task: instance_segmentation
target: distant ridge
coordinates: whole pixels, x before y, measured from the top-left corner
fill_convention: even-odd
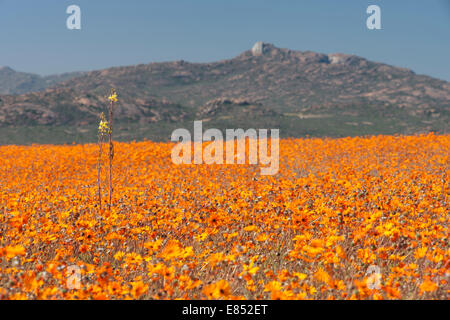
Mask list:
[[[0,94],[21,94],[35,91],[39,91],[66,80],[82,75],[82,72],[75,72],[46,76],[45,77],[30,73],[18,72],[7,66],[0,66]]]
[[[107,93],[112,86],[119,91],[120,102],[116,113],[118,121],[143,125],[157,123],[162,126],[190,121],[199,117],[205,117],[211,125],[239,125],[254,128],[256,124],[278,126],[289,136],[300,136],[308,134],[338,136],[350,134],[411,133],[434,131],[448,132],[450,101],[450,83],[424,75],[417,75],[413,71],[367,60],[358,56],[339,53],[327,54],[278,48],[270,43],[258,42],[250,49],[231,59],[208,63],[194,63],[180,61],[145,64],[64,75],[54,78],[37,78],[30,74],[12,73],[15,77],[28,85],[16,86],[16,90],[32,87],[32,83],[46,80],[50,87],[26,94],[0,96],[0,126],[37,125],[76,125],[97,123],[98,115],[105,106]],[[6,74],[12,71],[0,71],[0,80]]]

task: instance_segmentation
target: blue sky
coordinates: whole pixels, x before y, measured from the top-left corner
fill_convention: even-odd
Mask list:
[[[194,62],[206,62],[231,58],[250,48],[257,41],[269,42],[281,47],[304,51],[309,50],[324,53],[340,52],[354,54],[376,61],[409,68],[417,73],[429,75],[450,81],[450,0],[386,0],[382,1],[348,0],[192,0],[188,1],[162,0],[70,0],[0,0],[0,65],[6,65],[20,71],[32,72],[44,75],[69,71],[99,69],[114,66],[185,59]],[[73,3],[81,7],[82,30],[67,30],[66,25],[66,8]],[[366,25],[366,8],[373,3],[381,7],[382,30],[367,30]]]

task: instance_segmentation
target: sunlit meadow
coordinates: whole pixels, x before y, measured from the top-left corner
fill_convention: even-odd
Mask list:
[[[112,205],[109,209],[107,182],[102,180],[102,211],[98,204],[98,148],[97,144],[61,146],[0,146],[0,299],[448,299],[449,261],[448,219],[449,209],[449,162],[450,136],[429,134],[417,136],[379,136],[363,138],[321,139],[284,139],[280,141],[280,169],[276,176],[262,176],[258,165],[174,165],[171,160],[172,143],[135,142],[114,144]],[[79,289],[68,286],[68,268],[77,266],[82,274]],[[380,267],[379,287],[369,289],[367,269],[372,265]],[[108,169],[106,165],[101,168],[104,180]]]

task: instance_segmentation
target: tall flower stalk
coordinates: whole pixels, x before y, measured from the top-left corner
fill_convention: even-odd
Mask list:
[[[101,176],[101,168],[102,152],[104,140],[105,137],[108,136],[109,148],[108,161],[109,159],[109,177],[108,181],[109,187],[109,208],[111,208],[112,204],[113,185],[112,180],[112,166],[114,155],[114,148],[112,136],[113,132],[113,115],[114,105],[118,100],[116,91],[112,87],[110,96],[108,97],[109,103],[109,121],[106,121],[105,115],[103,112],[100,117],[101,119],[99,124],[98,133],[98,142],[99,148],[97,168],[98,170],[98,195],[99,207],[102,211],[102,199]]]
[[[106,121],[104,113],[102,112],[100,119],[101,119],[99,124],[98,133],[98,144],[99,148],[98,159],[97,167],[98,171],[98,201],[100,210],[102,210],[102,206],[101,185],[101,163],[103,143],[104,137],[108,132],[109,131],[108,122]]]
[[[114,88],[113,89],[112,87],[110,96],[108,98],[110,102],[109,109],[109,128],[108,132],[109,142],[109,206],[111,209],[112,201],[113,186],[112,181],[113,177],[112,176],[112,164],[114,156],[114,147],[112,138],[113,128],[113,115],[114,103],[118,102],[117,95],[117,94]]]

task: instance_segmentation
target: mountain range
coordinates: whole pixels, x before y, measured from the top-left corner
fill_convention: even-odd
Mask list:
[[[450,102],[450,82],[423,75],[419,75],[410,70],[372,61],[353,55],[337,53],[327,54],[278,48],[271,44],[259,42],[252,48],[231,59],[208,63],[193,63],[182,61],[153,63],[44,77],[16,72],[9,68],[0,68],[0,133],[9,135],[0,139],[0,143],[42,143],[81,142],[95,140],[99,113],[106,109],[108,92],[112,86],[118,91],[120,101],[115,113],[118,125],[117,140],[148,139],[168,140],[172,129],[182,126],[189,126],[193,120],[204,120],[206,126],[221,128],[280,128],[281,135],[286,137],[311,136],[337,136],[376,134],[410,134],[433,131],[448,133]]]
[[[18,72],[7,66],[3,67],[0,66],[0,94],[6,95],[7,94],[21,94],[30,92],[43,90],[58,83],[65,81],[83,74],[82,72],[73,72],[55,75],[46,76],[42,76],[32,73]]]

